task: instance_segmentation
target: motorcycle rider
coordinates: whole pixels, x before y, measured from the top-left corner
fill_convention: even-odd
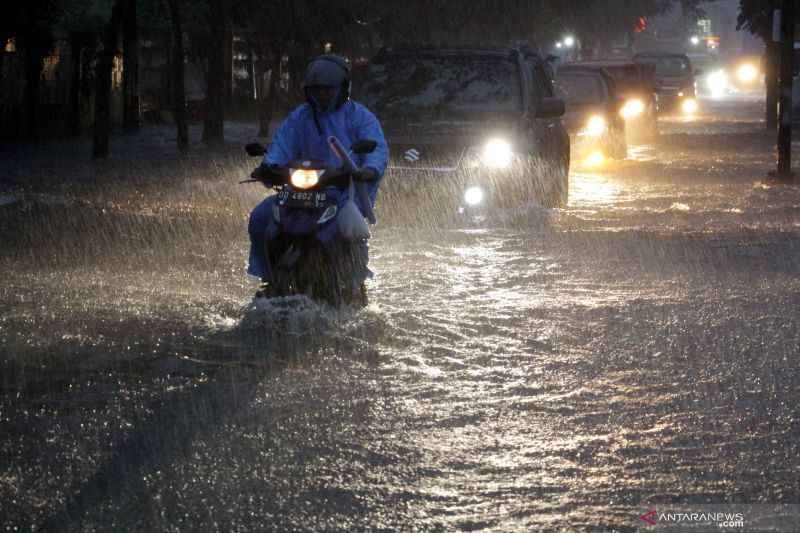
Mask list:
[[[336,136],[347,149],[358,140],[373,140],[377,142],[377,148],[370,154],[352,154],[354,161],[362,170],[353,179],[365,183],[370,201],[374,206],[379,183],[385,171],[388,160],[388,147],[378,120],[366,107],[350,99],[350,70],[343,58],[336,54],[328,53],[316,57],[308,64],[303,83],[306,101],[291,112],[280,126],[256,173],[263,172],[271,165],[284,165],[294,159],[303,158],[324,160],[338,167],[342,164],[327,142],[329,136]],[[272,280],[272,269],[268,255],[270,244],[278,234],[279,230],[272,213],[278,195],[273,195],[261,202],[250,214],[248,229],[250,238],[250,248],[248,274],[259,278],[263,284],[256,297],[269,296],[269,284]],[[364,241],[361,250],[366,264],[367,247]],[[357,195],[354,202],[364,212]],[[346,200],[346,193],[342,194],[340,205]]]

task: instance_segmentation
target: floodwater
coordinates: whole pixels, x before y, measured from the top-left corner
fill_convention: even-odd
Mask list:
[[[0,522],[8,529],[72,530],[151,529],[188,530],[359,528],[497,530],[635,528],[643,503],[797,503],[800,483],[800,191],[794,186],[766,185],[762,177],[773,165],[775,137],[763,133],[762,102],[739,99],[704,103],[704,112],[693,120],[663,119],[661,138],[649,145],[631,147],[631,159],[594,168],[574,160],[568,208],[551,210],[534,207],[460,226],[423,210],[381,205],[371,247],[370,305],[362,310],[332,310],[302,298],[252,302],[256,284],[245,276],[247,213],[265,195],[261,186],[237,184],[253,166],[234,144],[214,150],[195,145],[187,157],[174,154],[170,131],[151,127],[138,137],[114,139],[112,160],[90,164],[85,140],[56,141],[0,152],[4,181],[0,183],[0,366]],[[251,130],[241,126],[227,133],[244,140]],[[384,198],[393,198],[388,177]]]

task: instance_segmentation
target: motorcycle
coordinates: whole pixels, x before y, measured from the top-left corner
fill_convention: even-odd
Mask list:
[[[272,208],[272,215],[279,231],[277,237],[270,239],[266,248],[267,262],[273,276],[267,296],[274,297],[302,294],[335,307],[346,305],[361,307],[367,305],[366,279],[372,275],[367,266],[368,232],[359,236],[343,236],[341,218],[348,207],[357,210],[353,203],[353,175],[359,170],[346,153],[339,150],[334,145],[335,138],[330,138],[332,146],[343,160],[344,168],[338,168],[326,161],[310,159],[298,159],[281,166],[258,167],[244,183],[259,182],[279,192]],[[371,140],[359,140],[351,148],[352,153],[366,154],[375,150],[377,143]],[[259,143],[251,143],[244,148],[251,157],[263,156],[267,149]],[[366,196],[363,190],[359,190],[363,205]],[[370,204],[367,216],[374,222]]]

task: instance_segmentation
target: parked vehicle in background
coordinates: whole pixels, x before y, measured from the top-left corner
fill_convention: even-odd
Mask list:
[[[548,206],[565,205],[568,196],[569,138],[560,118],[564,113],[564,102],[554,97],[553,81],[543,60],[536,54],[508,47],[400,45],[383,48],[369,63],[354,97],[375,112],[379,118],[390,148],[390,161],[387,173],[394,181],[393,189],[404,189],[409,194],[424,194],[437,204],[451,205],[465,212],[479,211],[491,206],[510,206],[532,201]]]
[[[603,69],[591,68],[566,64],[557,70],[555,79],[557,96],[566,102],[566,112],[563,119],[571,140],[573,154],[579,152],[586,154],[592,154],[599,151],[602,156],[620,159],[627,157],[627,144],[625,136],[625,121],[621,114],[623,103],[617,94],[613,78]]]
[[[690,61],[686,54],[680,53],[638,53],[633,56],[634,62],[644,65],[648,65],[654,68],[655,79],[659,83],[657,92],[659,112],[678,112],[690,115],[695,113],[698,109],[696,94],[695,75],[702,75],[702,70],[694,70]]]
[[[586,61],[570,63],[564,66],[581,67],[603,70],[611,76],[614,82],[617,93],[622,102],[620,113],[625,120],[625,126],[628,137],[634,140],[649,140],[658,134],[658,109],[656,96],[657,84],[648,71],[653,70],[631,61],[603,60],[601,61]]]

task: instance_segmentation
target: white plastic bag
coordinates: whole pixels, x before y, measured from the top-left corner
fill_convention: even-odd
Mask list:
[[[368,226],[362,214],[354,201],[354,186],[353,179],[351,176],[350,180],[348,193],[349,197],[344,206],[339,210],[338,217],[339,232],[344,239],[353,241],[367,239],[370,237]]]

